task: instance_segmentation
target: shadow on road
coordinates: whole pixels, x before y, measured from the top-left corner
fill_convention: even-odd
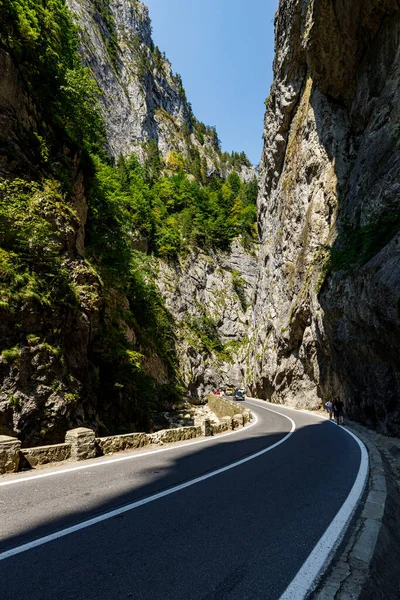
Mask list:
[[[39,526],[29,527],[17,535],[5,537],[0,542],[0,553],[28,542],[104,514],[223,467],[273,445],[283,439],[290,431],[290,421],[273,422],[276,431],[268,433],[253,432],[250,428],[246,439],[223,437],[211,444],[186,446],[163,453],[154,454],[150,453],[127,461],[64,474],[3,488],[0,493],[3,509],[10,511],[13,496],[26,494],[24,485],[34,486],[35,492],[42,487],[49,490],[49,496],[60,495],[65,490],[66,497],[71,494],[71,489],[76,489],[75,498],[80,506],[72,510],[66,504],[65,513],[43,518]],[[275,485],[289,476],[285,492],[292,498],[305,490],[316,489],[323,496],[331,496],[338,492],[342,502],[344,491],[351,489],[352,473],[340,473],[336,484],[332,486],[332,474],[337,464],[349,461],[350,448],[354,443],[348,435],[326,422],[322,422],[301,427],[283,444],[262,456],[213,479],[219,487],[219,479],[228,476],[234,479],[240,473],[241,481],[253,476],[253,463],[263,459],[262,477]],[[114,470],[107,498],[95,503],[91,502],[92,491],[100,480],[104,490],[104,482],[110,470]],[[111,487],[117,473],[123,478],[126,484],[126,491],[113,493]],[[197,494],[201,494],[203,482],[194,486]],[[16,502],[15,519],[19,519],[19,508]],[[34,492],[28,503],[35,503]],[[287,502],[287,498],[282,498],[282,508]],[[332,462],[332,451],[335,447],[335,458]],[[268,419],[277,419],[269,412]],[[90,507],[84,507],[85,502],[90,502]],[[138,483],[138,471],[142,483]],[[295,472],[295,483],[291,482]],[[38,513],[42,509],[37,505]]]

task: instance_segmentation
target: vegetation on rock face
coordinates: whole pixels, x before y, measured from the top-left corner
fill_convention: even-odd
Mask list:
[[[330,259],[328,267],[330,271],[338,271],[342,269],[358,268],[367,262],[383,248],[384,248],[400,229],[400,213],[395,207],[393,211],[384,213],[378,217],[371,218],[367,224],[357,227],[352,226],[345,222],[341,224],[341,230],[338,238],[330,253]]]
[[[62,254],[68,243],[68,235],[74,235],[78,222],[78,217],[61,190],[60,183],[54,180],[45,180],[41,182],[29,182],[22,180],[0,181],[0,307],[13,312],[19,309],[22,303],[33,301],[42,306],[50,307],[54,303],[61,303],[66,306],[75,303],[75,297],[72,278],[62,259]]]
[[[189,323],[190,328],[199,338],[205,350],[210,354],[215,353],[217,354],[223,352],[224,348],[220,340],[216,323],[208,316],[204,314],[203,316],[191,319]]]
[[[216,176],[207,179],[207,166],[192,143],[187,158],[176,154],[164,162],[154,141],[146,144],[146,161],[141,165],[135,157],[121,157],[116,165],[106,158],[104,125],[96,101],[97,87],[78,55],[78,34],[63,0],[0,0],[0,48],[9,54],[17,69],[28,98],[32,101],[30,123],[23,141],[30,149],[34,171],[26,178],[0,180],[0,308],[3,312],[2,373],[17,359],[19,369],[28,369],[32,388],[0,389],[0,401],[8,398],[8,406],[23,412],[24,398],[36,386],[36,364],[46,372],[37,379],[46,408],[40,413],[40,407],[25,420],[22,436],[49,442],[57,439],[57,419],[51,412],[55,395],[64,399],[67,412],[63,419],[73,419],[78,403],[93,402],[104,431],[125,431],[150,426],[152,414],[181,395],[172,320],[155,285],[154,259],[135,249],[144,238],[152,254],[172,261],[192,247],[227,249],[234,237],[241,235],[245,242],[255,237],[257,183],[243,183],[234,171],[225,180]],[[212,141],[223,163],[232,169],[250,165],[244,154],[222,154],[216,130],[191,119],[199,143]],[[95,0],[93,5],[106,22],[109,36],[107,45],[114,68],[118,68],[117,45],[109,0]],[[195,324],[207,349],[222,351],[213,324],[203,321]],[[85,229],[85,257],[80,256],[83,246],[76,243],[83,226],[79,204],[88,200],[88,219]],[[79,172],[84,174],[84,188],[78,198],[75,186]],[[159,68],[165,59],[156,47],[152,49]],[[156,359],[160,362],[157,378],[148,365]],[[34,357],[24,364],[26,353]]]
[[[118,48],[117,35],[116,35],[114,19],[110,7],[110,0],[93,0],[93,8],[94,14],[100,15],[106,26],[107,30],[103,35],[110,59],[114,68],[118,70]]]
[[[8,51],[17,65],[27,90],[40,112],[39,126],[35,136],[41,147],[42,161],[51,163],[49,154],[64,140],[86,149],[99,149],[104,145],[104,139],[101,118],[94,98],[97,87],[90,75],[89,70],[83,67],[78,52],[78,38],[68,10],[63,0],[53,0],[49,3],[42,0],[0,0],[0,46]],[[61,167],[57,164],[52,164],[55,172]],[[56,157],[63,162],[62,157]]]

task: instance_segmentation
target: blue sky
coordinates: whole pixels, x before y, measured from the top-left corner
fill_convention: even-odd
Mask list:
[[[257,164],[261,158],[264,105],[272,79],[272,67],[274,43],[273,30],[273,20],[279,0],[143,0],[148,5],[153,27],[153,40],[167,56],[171,62],[174,71],[181,74],[186,91],[196,117],[207,124],[216,126],[222,143],[223,150],[245,151],[252,162]]]

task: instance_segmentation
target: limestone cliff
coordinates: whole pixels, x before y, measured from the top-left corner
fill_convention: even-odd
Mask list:
[[[101,1],[102,11],[94,1],[67,0],[79,26],[81,45],[80,51],[85,65],[89,67],[99,87],[102,111],[106,125],[108,149],[113,158],[134,153],[143,161],[155,142],[168,170],[174,156],[182,156],[189,178],[199,165],[206,178],[215,174],[225,178],[233,168],[226,153],[222,153],[215,129],[205,126],[195,118],[186,96],[180,76],[173,73],[171,64],[153,42],[148,7],[136,0]],[[175,263],[158,262],[160,276],[157,284],[173,319],[177,343],[177,354],[182,381],[191,395],[198,397],[213,387],[227,381],[241,385],[243,381],[243,360],[237,357],[238,352],[244,355],[251,307],[253,302],[255,278],[255,244],[246,250],[237,239],[231,253],[210,253],[191,251],[190,256]],[[255,169],[245,160],[240,163],[240,159],[234,167],[243,181],[251,181],[256,175]],[[201,330],[208,325],[208,334]],[[145,239],[140,249],[146,249]]]
[[[256,326],[251,335],[252,392],[269,400],[315,409],[336,393],[343,397],[348,415],[391,434],[400,434],[400,248],[399,244],[400,208],[399,185],[400,163],[400,6],[395,0],[281,0],[276,18],[276,56],[274,64],[274,80],[266,108],[259,202],[259,230],[261,238],[259,273],[253,319]]]
[[[240,241],[236,239],[229,252],[214,252],[194,251],[187,257],[174,264],[159,263],[158,286],[169,311],[173,315],[176,335],[177,353],[182,380],[191,397],[202,398],[214,387],[224,385],[233,385],[241,387],[247,379],[246,362],[248,343],[248,331],[250,327],[256,280],[257,256],[257,248],[254,244],[251,251],[244,249]]]
[[[209,176],[215,173],[226,176],[232,169],[227,156],[222,154],[215,128],[207,127],[196,119],[186,96],[181,77],[173,72],[171,64],[166,57],[153,42],[148,8],[137,0],[66,0],[79,26],[83,63],[89,67],[99,87],[101,107],[107,130],[107,141],[110,154],[115,158],[134,153],[143,160],[151,149],[150,144],[154,141],[164,159],[172,152],[181,154],[193,169],[193,162]],[[253,167],[246,160],[236,167],[243,180],[251,180],[255,175]]]

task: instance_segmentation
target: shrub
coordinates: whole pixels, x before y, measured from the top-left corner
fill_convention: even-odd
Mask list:
[[[19,358],[20,356],[20,350],[18,346],[11,347],[13,348],[3,350],[1,353],[2,358],[6,360],[8,362],[13,362]]]

